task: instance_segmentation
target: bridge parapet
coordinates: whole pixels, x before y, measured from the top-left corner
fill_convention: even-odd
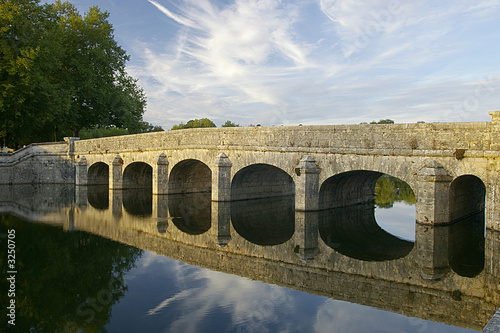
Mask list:
[[[210,149],[248,149],[272,151],[317,151],[335,153],[377,154],[400,155],[426,155],[430,153],[452,155],[456,149],[479,151],[498,150],[499,148],[493,139],[497,136],[496,122],[488,123],[443,123],[364,125],[289,126],[283,127],[229,128],[207,128],[170,131],[85,140],[75,142],[75,154],[102,153],[113,153],[156,150],[160,147],[167,149],[191,148]],[[496,120],[496,113],[493,113]]]

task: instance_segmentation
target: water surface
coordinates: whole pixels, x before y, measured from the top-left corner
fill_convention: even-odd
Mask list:
[[[17,314],[16,327],[5,327],[8,332],[104,331],[109,332],[465,332],[479,331],[499,306],[498,269],[485,262],[485,250],[500,249],[497,233],[486,232],[486,237],[492,247],[485,249],[484,231],[477,233],[482,224],[475,220],[462,222],[439,230],[415,228],[415,205],[405,200],[395,200],[390,204],[381,202],[309,214],[295,213],[292,197],[243,201],[231,204],[214,204],[206,194],[197,195],[155,196],[137,192],[109,193],[101,190],[80,192],[70,187],[50,188],[2,187],[0,199],[0,235],[6,235],[9,229],[16,229],[16,294]],[[443,257],[441,245],[428,246],[430,239],[445,237],[448,256]],[[6,250],[6,237],[2,236],[0,245]],[[7,300],[2,298],[2,309],[6,308]],[[2,264],[3,276],[7,274],[6,265]],[[7,290],[6,280],[2,279],[3,290]],[[435,264],[442,261],[448,265]]]

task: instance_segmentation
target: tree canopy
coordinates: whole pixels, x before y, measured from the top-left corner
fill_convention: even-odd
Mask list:
[[[130,132],[144,132],[144,123],[142,119],[146,103],[144,91],[138,86],[137,81],[126,73],[125,64],[130,58],[114,39],[112,25],[108,22],[109,13],[103,12],[94,5],[83,17],[74,6],[68,2],[57,1],[53,4],[40,4],[38,0],[8,0],[0,2],[0,116],[3,120],[0,130],[0,136],[3,140],[3,144],[20,144],[51,139],[58,140],[61,133],[77,136],[82,128],[88,128],[112,126],[126,129]]]
[[[181,129],[194,128],[215,127],[217,126],[210,119],[206,118],[200,118],[202,119],[197,119],[189,120],[186,124],[182,123],[173,126],[172,129],[173,130]]]
[[[230,121],[231,120],[227,120],[222,126],[223,127],[240,127],[240,125]]]
[[[378,121],[371,121],[370,124],[393,124],[395,123],[394,120],[388,119],[382,119],[377,122]]]

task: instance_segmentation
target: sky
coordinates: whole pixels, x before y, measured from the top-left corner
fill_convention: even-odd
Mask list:
[[[93,4],[110,13],[109,21],[113,24],[115,38],[131,57],[126,69],[144,89],[148,100],[144,120],[169,130],[175,124],[198,118],[210,118],[219,128],[227,119],[245,126],[259,124],[265,126],[296,125],[355,124],[390,118],[397,123],[434,122],[466,122],[491,121],[487,111],[500,110],[500,0],[473,1],[469,0],[411,1],[397,0],[88,0],[70,0],[83,14]]]

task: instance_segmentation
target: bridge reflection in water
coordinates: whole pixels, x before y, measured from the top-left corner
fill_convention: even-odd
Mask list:
[[[295,211],[293,195],[271,198],[223,202],[211,201],[210,192],[163,195],[153,195],[147,190],[110,190],[97,185],[73,187],[50,187],[12,186],[2,187],[0,199],[0,211],[16,215],[26,220],[63,225],[67,231],[79,230],[98,235],[194,265],[238,275],[327,297],[375,307],[410,316],[478,330],[482,329],[500,305],[500,233],[484,228],[484,212],[472,214],[449,225],[434,226],[415,224],[415,241],[405,240],[384,231],[376,222],[374,202],[313,212]]]

